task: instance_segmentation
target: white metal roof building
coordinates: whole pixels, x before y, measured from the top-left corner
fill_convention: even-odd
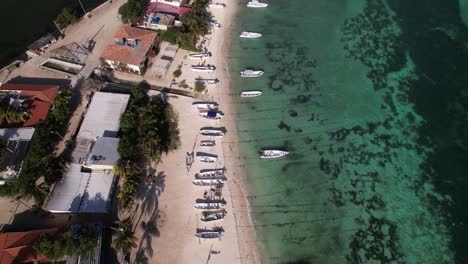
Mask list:
[[[91,152],[88,156],[87,164],[85,166],[93,170],[98,170],[113,169],[113,166],[119,162],[120,158],[120,153],[119,155],[118,150],[119,138],[99,137],[94,144],[92,148]]]
[[[114,175],[112,171],[102,171],[82,172],[82,166],[79,164],[71,164],[63,180],[57,183],[47,203],[46,209],[54,213],[106,213],[111,199],[111,193],[113,189]]]
[[[121,114],[125,111],[130,97],[128,94],[120,94],[100,92],[96,92],[93,97],[77,136],[79,138],[84,138],[92,140],[96,140],[99,137],[116,137],[119,129],[120,119]]]

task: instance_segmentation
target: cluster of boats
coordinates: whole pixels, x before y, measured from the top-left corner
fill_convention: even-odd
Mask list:
[[[226,215],[226,201],[215,194],[215,198],[199,199],[195,201],[194,208],[202,211],[201,221],[206,222],[218,222],[224,219]],[[217,189],[223,187],[227,179],[224,168],[219,169],[203,169],[194,175],[192,183],[196,186],[207,186],[211,187],[210,191],[214,191],[213,186]],[[200,147],[205,148],[212,148],[216,146],[216,138],[222,138],[225,133],[224,129],[215,127],[206,127],[200,129],[199,134],[207,139],[200,140]],[[215,102],[193,102],[192,107],[198,110],[200,115],[209,119],[219,119],[223,117],[222,112],[218,111],[219,105]],[[214,227],[210,229],[197,230],[195,236],[201,239],[216,239],[222,236],[223,229],[218,227]],[[283,157],[289,153],[287,151],[276,149],[264,149],[259,152],[260,158],[267,159]],[[203,152],[196,152],[196,159],[205,163],[216,163],[218,160],[218,156],[214,154]],[[262,76],[265,73],[261,70],[246,69],[240,72],[240,76],[244,78],[253,78]],[[191,70],[198,72],[214,72],[217,68],[213,65],[192,65]],[[245,31],[240,33],[239,38],[254,39],[262,37],[262,33]],[[262,95],[262,92],[257,90],[246,90],[241,92],[240,97],[256,97]],[[267,7],[268,4],[256,0],[252,0],[247,3],[248,7],[258,8]],[[189,59],[205,59],[211,57],[211,53],[205,52],[189,55]],[[218,79],[203,79],[199,78],[194,81],[207,85],[217,84]],[[210,8],[225,8],[226,4],[212,1],[209,5]],[[213,28],[221,27],[214,21],[210,23]]]
[[[210,192],[215,191],[215,197],[207,197],[207,191],[205,191],[204,199],[198,199],[195,201],[194,208],[198,210],[202,210],[201,215],[201,221],[208,223],[215,223],[224,219],[226,215],[226,209],[225,211],[226,201],[221,198],[221,191],[227,179],[224,168],[216,168],[212,169],[203,169],[196,173],[192,182],[195,186],[205,187],[210,187]],[[205,127],[200,129],[199,134],[204,137],[210,138],[200,140],[200,146],[212,148],[216,145],[215,139],[224,137],[224,128],[212,127]],[[218,227],[213,227],[215,228],[198,230],[195,236],[202,239],[212,239],[221,237],[223,229]],[[199,161],[207,163],[215,163],[218,159],[217,155],[203,152],[197,152],[196,157]],[[217,104],[210,102],[197,102],[193,104],[194,108],[203,108],[210,109],[218,106]]]

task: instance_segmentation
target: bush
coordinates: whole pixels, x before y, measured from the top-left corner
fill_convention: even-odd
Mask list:
[[[59,26],[63,28],[66,27],[71,24],[75,23],[77,19],[76,15],[69,9],[67,8],[63,8],[61,12],[56,18],[55,21]]]
[[[203,83],[197,82],[195,84],[195,91],[198,92],[203,92],[206,88],[206,87]]]
[[[51,259],[56,260],[64,258],[65,256],[69,256],[87,254],[92,254],[98,243],[97,235],[95,231],[89,227],[81,226],[80,229],[75,232],[70,231],[63,233],[57,237],[53,237],[46,235],[41,236],[39,240],[35,243],[34,243],[33,247],[39,254],[44,255]]]
[[[178,86],[185,89],[189,88],[190,87],[186,84],[186,80],[182,80],[179,84]]]
[[[121,17],[121,20],[125,23],[132,23],[136,21],[139,18],[143,16],[147,8],[149,0],[128,0],[127,2],[120,7],[118,11]]]
[[[176,78],[180,77],[182,73],[180,64],[177,69],[173,72],[173,76]]]

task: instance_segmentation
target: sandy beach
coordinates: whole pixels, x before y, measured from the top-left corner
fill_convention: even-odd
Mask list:
[[[230,76],[227,58],[234,17],[238,8],[236,1],[223,0],[227,7],[210,10],[217,22],[221,24],[221,28],[214,29],[201,43],[214,55],[206,60],[202,61],[187,59],[187,51],[179,51],[183,57],[180,62],[176,61],[165,75],[171,75],[174,68],[178,65],[182,65],[182,74],[176,81],[186,80],[187,84],[193,88],[194,78],[216,78],[221,81],[217,84],[208,86],[199,99],[177,96],[170,96],[169,101],[178,114],[181,144],[178,149],[162,157],[162,162],[155,167],[159,176],[156,188],[148,187],[143,189],[143,199],[139,203],[134,222],[136,236],[140,239],[139,246],[132,253],[132,259],[137,263],[260,263],[255,236],[248,211],[248,204],[242,183],[243,174],[239,162],[234,106],[229,88]],[[222,220],[207,223],[201,221],[202,211],[194,208],[195,200],[203,198],[204,192],[210,190],[209,186],[197,186],[191,183],[195,174],[202,169],[211,169],[215,168],[226,168],[227,182],[222,191],[226,203],[227,216]],[[198,115],[198,111],[192,108],[193,101],[208,101],[217,101],[225,117],[220,120],[209,120]],[[216,140],[216,146],[212,148],[200,147],[200,140],[209,139],[199,135],[199,128],[208,126],[225,127],[227,132],[224,138]],[[202,163],[196,159],[188,171],[186,165],[186,153],[199,151],[218,155],[217,163]],[[211,229],[216,226],[225,229],[220,239],[199,239],[195,237],[196,229]],[[212,73],[197,73],[190,70],[191,66],[199,63],[212,64],[218,69]],[[154,204],[154,210],[146,210],[142,203],[155,193],[160,193]],[[156,222],[157,231],[151,235],[144,227],[147,222]]]

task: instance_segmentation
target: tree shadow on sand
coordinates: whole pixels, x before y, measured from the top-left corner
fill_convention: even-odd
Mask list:
[[[137,254],[135,259],[135,263],[145,263],[141,260],[148,259],[146,256],[152,257],[154,253],[152,246],[152,241],[153,237],[160,237],[160,232],[157,226],[157,221],[160,217],[159,210],[155,209],[153,212],[148,220],[149,221],[141,221],[140,228],[144,231],[140,241]],[[145,246],[142,246],[144,242]]]

